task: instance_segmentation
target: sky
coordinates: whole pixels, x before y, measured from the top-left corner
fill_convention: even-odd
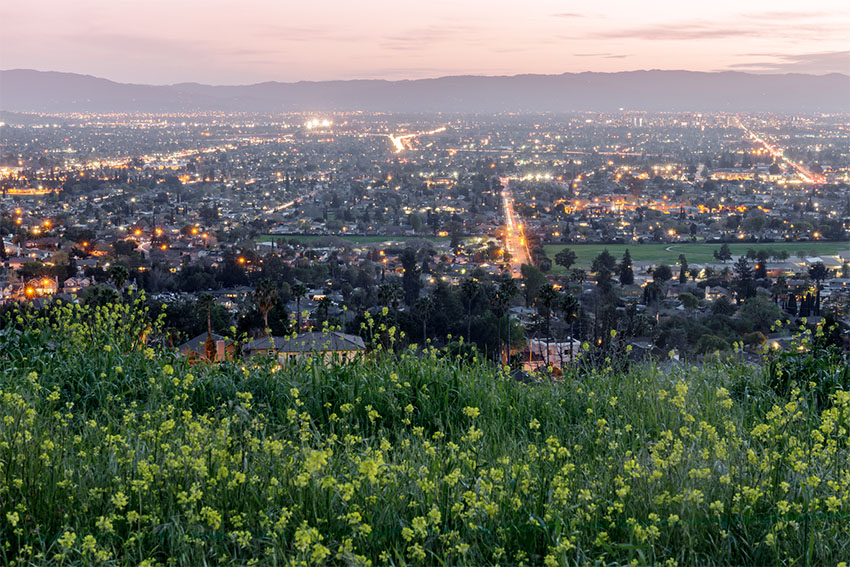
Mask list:
[[[198,82],[210,84],[244,84],[257,82],[372,78],[411,79],[452,75],[511,75],[527,73],[608,72],[644,69],[733,70],[767,73],[803,72],[808,73],[850,72],[850,0],[718,0],[636,1],[630,0],[413,0],[11,0],[0,3],[0,69],[22,68],[82,73],[124,82],[159,84]]]

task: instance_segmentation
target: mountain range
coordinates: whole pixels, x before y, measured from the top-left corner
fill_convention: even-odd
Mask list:
[[[122,83],[82,74],[17,69],[0,71],[0,111],[58,113],[81,112],[149,112],[172,113],[203,111],[253,112],[326,111],[447,112],[546,112],[635,110],[658,111],[701,111],[809,113],[850,112],[850,76],[842,74],[815,75],[795,74],[754,74],[741,72],[639,71],[608,73],[587,72],[552,75],[480,76],[451,76],[431,79],[268,82],[237,86],[217,86],[194,83],[151,85]]]

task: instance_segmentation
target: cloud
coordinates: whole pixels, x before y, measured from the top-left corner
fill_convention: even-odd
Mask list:
[[[389,50],[408,51],[417,51],[430,47],[434,44],[464,35],[467,42],[472,36],[472,32],[478,30],[469,26],[459,25],[429,25],[410,29],[404,33],[385,36],[381,43],[381,47]]]
[[[266,37],[271,37],[280,41],[289,42],[346,41],[362,40],[362,36],[348,32],[342,32],[326,26],[292,26],[271,24],[263,27],[259,33]]]
[[[773,11],[769,12],[756,12],[743,14],[741,18],[761,20],[782,20],[786,21],[790,20],[813,19],[833,16],[831,13],[820,11],[813,12],[797,11]]]
[[[727,68],[759,72],[790,72],[813,73],[839,73],[850,74],[850,51],[832,51],[801,54],[784,54],[774,53],[748,54],[748,56],[769,58],[767,61],[754,61],[731,64]]]
[[[629,57],[629,55],[623,54],[601,53],[577,53],[573,56],[580,57],[599,57],[603,58],[616,59]]]
[[[564,12],[552,14],[552,17],[564,19],[569,19],[584,18],[588,16],[580,13],[572,12]]]
[[[826,36],[839,33],[842,38],[846,32],[844,28],[833,23],[803,23],[790,19],[781,23],[774,19],[769,26],[760,21],[747,21],[746,17],[742,16],[739,22],[727,21],[720,22],[705,20],[700,21],[674,22],[600,31],[583,37],[602,39],[622,39],[652,41],[687,41],[750,37],[751,38],[789,39],[822,39]]]

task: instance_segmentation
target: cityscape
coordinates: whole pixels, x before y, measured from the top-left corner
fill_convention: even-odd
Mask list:
[[[234,325],[251,340],[267,336],[253,291],[263,282],[273,282],[278,301],[268,316],[277,337],[330,325],[358,336],[362,313],[391,306],[408,343],[446,345],[462,335],[495,360],[509,361],[489,327],[513,314],[509,354],[528,371],[560,366],[586,342],[599,343],[612,330],[642,353],[704,355],[742,343],[756,356],[764,346],[787,347],[787,338],[774,320],[830,317],[847,338],[850,270],[850,128],[845,115],[796,116],[705,113],[588,113],[470,116],[342,113],[271,115],[10,115],[3,126],[2,205],[4,256],[0,302],[84,301],[92,295],[144,291],[151,304],[164,304],[176,346],[204,333],[204,317],[187,317],[205,293],[215,297],[215,332],[225,334]],[[541,303],[540,291],[576,299],[577,312],[571,315]],[[516,279],[517,293],[499,316],[498,289],[505,279]],[[466,317],[483,336],[466,335]],[[760,308],[752,315],[744,306],[749,300]],[[421,308],[437,300],[435,312]]]
[[[839,0],[689,3],[559,2],[292,2],[197,0],[141,3],[45,0],[2,4],[0,47],[0,567],[847,567],[850,560],[850,84],[850,8]]]

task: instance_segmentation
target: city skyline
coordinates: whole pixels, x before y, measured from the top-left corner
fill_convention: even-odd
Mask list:
[[[125,82],[164,84],[190,81],[211,84],[240,84],[270,81],[369,79],[412,79],[466,74],[477,75],[553,74],[585,71],[616,72],[642,69],[733,70],[761,73],[850,73],[850,55],[845,30],[850,28],[850,9],[838,1],[813,2],[801,9],[798,3],[757,1],[743,6],[729,1],[713,2],[709,11],[702,5],[675,6],[669,1],[640,6],[605,0],[588,6],[565,6],[549,0],[521,6],[506,2],[431,3],[424,5],[378,1],[367,6],[335,2],[288,6],[250,0],[234,10],[228,2],[147,2],[144,9],[128,9],[127,3],[88,0],[71,4],[50,1],[32,5],[3,5],[0,15],[6,24],[0,49],[0,69],[27,68],[89,74]]]

